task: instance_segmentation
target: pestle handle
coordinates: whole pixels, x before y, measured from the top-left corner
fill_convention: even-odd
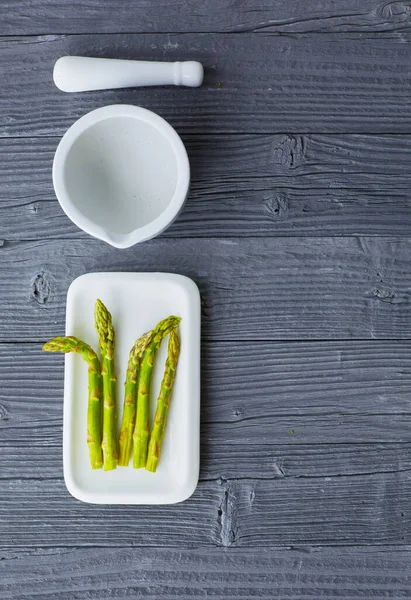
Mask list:
[[[65,56],[57,60],[54,67],[53,76],[54,82],[61,91],[68,92],[78,92],[107,89],[149,86],[169,85],[197,87],[202,84],[204,74],[202,64],[196,61],[170,62],[143,61],[70,56]]]

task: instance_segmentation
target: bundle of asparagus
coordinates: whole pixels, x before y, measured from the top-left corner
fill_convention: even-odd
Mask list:
[[[98,335],[101,363],[97,355],[89,345],[72,336],[54,338],[43,346],[43,350],[51,352],[75,352],[80,354],[88,364],[88,374],[89,382],[87,422],[87,439],[91,468],[96,469],[112,470],[119,466],[128,466],[134,444],[133,468],[145,468],[152,472],[156,471],[161,451],[168,411],[180,350],[180,343],[178,333],[179,317],[171,316],[160,322],[154,330],[146,333],[137,340],[130,351],[126,377],[122,420],[119,441],[117,437],[116,374],[114,357],[115,351],[115,333],[110,312],[98,298],[95,308],[95,326]],[[169,334],[168,354],[158,399],[153,427],[150,436],[150,396],[151,382],[155,359],[162,340]]]

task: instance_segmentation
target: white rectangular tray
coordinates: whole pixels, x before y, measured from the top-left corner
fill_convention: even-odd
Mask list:
[[[70,286],[67,297],[66,334],[77,336],[98,350],[97,336],[94,327],[94,307],[97,297],[103,301],[112,315],[116,333],[117,396],[119,427],[121,422],[125,373],[130,348],[138,337],[155,326],[162,319],[172,314],[180,316],[181,351],[159,466],[155,474],[132,468],[132,460],[128,467],[118,467],[115,471],[92,470],[89,464],[87,441],[87,365],[80,356],[72,354],[66,355],[65,370],[63,453],[65,483],[70,493],[78,499],[87,502],[105,504],[168,504],[186,500],[194,491],[198,482],[199,466],[200,374],[200,295],[194,282],[184,276],[161,273],[91,273],[78,278]],[[152,414],[154,412],[167,352],[167,341],[163,342],[159,352],[153,376],[152,397]]]

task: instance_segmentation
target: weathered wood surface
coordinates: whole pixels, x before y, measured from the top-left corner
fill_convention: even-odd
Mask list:
[[[0,39],[0,137],[40,135],[61,135],[74,120],[88,111],[106,104],[119,103],[139,104],[160,113],[183,133],[286,133],[290,134],[317,133],[411,133],[411,114],[409,110],[411,63],[411,33],[398,36],[371,37],[367,34],[323,35],[313,38],[309,35],[288,36],[244,34],[163,35],[151,34],[48,36]],[[96,56],[169,60],[190,58],[200,60],[206,67],[205,84],[200,88],[145,88],[71,94],[60,92],[52,82],[52,70],[56,58],[69,53]]]
[[[282,545],[358,545],[411,544],[411,522],[409,509],[411,494],[411,480],[407,471],[335,477],[252,479],[220,479],[200,482],[193,496],[182,504],[156,507],[87,505],[74,500],[68,493],[62,479],[0,479],[0,519],[2,523],[2,544],[6,546],[67,547],[92,546],[130,546],[187,547],[209,546],[261,548]]]
[[[411,29],[411,16],[408,2],[399,0],[338,0],[312,0],[305,2],[251,0],[238,2],[227,0],[206,0],[202,2],[179,0],[148,2],[144,0],[105,0],[103,4],[97,0],[80,1],[60,0],[53,2],[49,0],[3,0],[0,6],[0,35],[20,35],[54,33],[68,33],[157,32],[163,33],[182,32],[192,33],[205,32],[225,32],[266,31],[284,33],[309,32],[331,32],[358,31],[371,32],[401,31]]]
[[[219,435],[215,433],[211,443],[204,439],[201,444],[201,466],[200,481],[247,479],[252,480],[283,478],[325,478],[346,476],[348,482],[350,477],[380,475],[382,480],[385,473],[408,473],[411,469],[411,442],[346,442],[342,432],[341,421],[336,423],[331,417],[328,423],[330,439],[334,433],[334,441],[318,443],[310,439],[307,443],[298,443],[299,426],[295,443],[289,438],[281,445],[273,434],[270,443],[262,443],[258,440],[253,444],[234,443],[229,427]],[[51,479],[61,480],[63,471],[62,458],[62,427],[61,418],[52,422],[43,420],[25,428],[19,433],[3,426],[0,444],[0,479],[14,480],[18,474],[19,480],[28,479],[46,480]],[[379,418],[380,431],[389,422],[389,418],[385,415]],[[390,436],[384,433],[384,439],[398,439],[392,426]],[[61,402],[55,400],[61,414]],[[377,421],[376,417],[369,417],[369,421]],[[37,432],[42,428],[42,436]],[[285,437],[284,433],[277,438]]]
[[[411,136],[387,135],[364,136],[360,135],[198,135],[184,135],[191,163],[192,179],[190,196],[183,213],[163,237],[185,237],[272,236],[389,235],[409,236],[411,228],[411,173],[410,166]],[[65,216],[54,195],[51,178],[52,161],[58,138],[0,139],[0,240],[39,240],[49,238],[89,238]]]
[[[58,240],[31,242],[6,242],[0,249],[0,277],[2,281],[0,312],[0,341],[43,341],[64,331],[64,312],[67,290],[72,280],[83,273],[95,271],[160,271],[181,273],[194,279],[199,284],[203,305],[203,337],[209,340],[328,339],[409,339],[411,335],[410,279],[411,275],[411,239],[403,238],[245,238],[241,239],[158,239],[127,250],[118,251],[97,240]]]
[[[204,449],[225,443],[243,445],[304,444],[374,442],[411,442],[410,426],[411,368],[406,364],[411,351],[411,342],[301,342],[205,343],[203,347],[202,420]],[[63,382],[63,358],[41,352],[41,344],[1,344],[0,352],[1,403],[0,407],[2,440],[8,442],[33,440],[53,443],[61,434]],[[38,380],[38,386],[33,387],[33,379]],[[222,464],[229,466],[229,456]],[[224,470],[217,475],[228,475]]]
[[[202,415],[202,479],[243,478],[307,477],[368,474],[409,469],[411,464],[410,402],[411,370],[406,366],[411,350],[411,342],[371,342],[243,343],[223,342],[203,344]],[[0,478],[46,478],[61,477],[61,440],[63,384],[63,359],[56,356],[42,353],[40,344],[2,344],[0,348],[0,379],[2,383],[0,403]]]
[[[22,600],[31,597],[41,600],[77,600],[81,598],[100,600],[115,598],[145,598],[173,600],[177,597],[186,600],[196,600],[200,597],[210,597],[220,600],[285,598],[295,600],[341,597],[347,600],[390,598],[409,598],[411,558],[410,548],[387,547],[378,549],[326,548],[309,551],[276,549],[247,551],[240,549],[224,551],[217,549],[177,550],[155,549],[60,549],[39,550],[29,549],[0,551],[0,599]]]
[[[199,598],[360,598],[410,598],[411,490],[410,383],[411,303],[410,185],[411,115],[409,108],[411,64],[411,12],[408,2],[371,0],[245,2],[176,0],[159,3],[140,0],[106,1],[7,0],[0,5],[0,318],[0,361],[0,598]],[[102,507],[80,504],[69,496],[63,484],[61,450],[63,361],[41,353],[41,341],[63,331],[66,290],[76,275],[97,270],[160,270],[187,274],[200,285],[203,304],[201,482],[193,498],[181,505],[164,507]],[[65,218],[53,196],[50,174],[53,153],[59,137],[75,119],[91,109],[117,102],[140,104],[165,115],[185,138],[193,169],[191,197],[181,217],[162,238],[126,251],[117,251],[83,235]],[[206,83],[200,90],[169,88],[112,91],[73,95],[59,93],[50,78],[55,59],[67,53],[151,59],[199,59],[206,67]]]
[[[24,546],[134,545],[185,546],[210,545],[267,547],[280,544],[365,544],[410,543],[411,523],[409,516],[411,454],[409,397],[411,370],[404,367],[410,352],[410,342],[309,343],[205,344],[204,352],[202,407],[202,455],[201,482],[192,500],[176,507],[152,508],[86,506],[70,498],[61,479],[62,361],[41,352],[40,344],[0,345],[0,379],[2,383],[0,433],[0,515],[4,545]]]

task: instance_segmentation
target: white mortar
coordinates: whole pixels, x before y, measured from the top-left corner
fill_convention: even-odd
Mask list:
[[[190,178],[190,169],[187,154],[181,139],[175,131],[164,119],[152,112],[142,108],[128,105],[112,105],[92,111],[81,118],[71,126],[63,137],[56,151],[53,166],[53,182],[58,201],[69,218],[84,231],[119,248],[126,248],[157,235],[166,229],[179,213],[187,197]]]

